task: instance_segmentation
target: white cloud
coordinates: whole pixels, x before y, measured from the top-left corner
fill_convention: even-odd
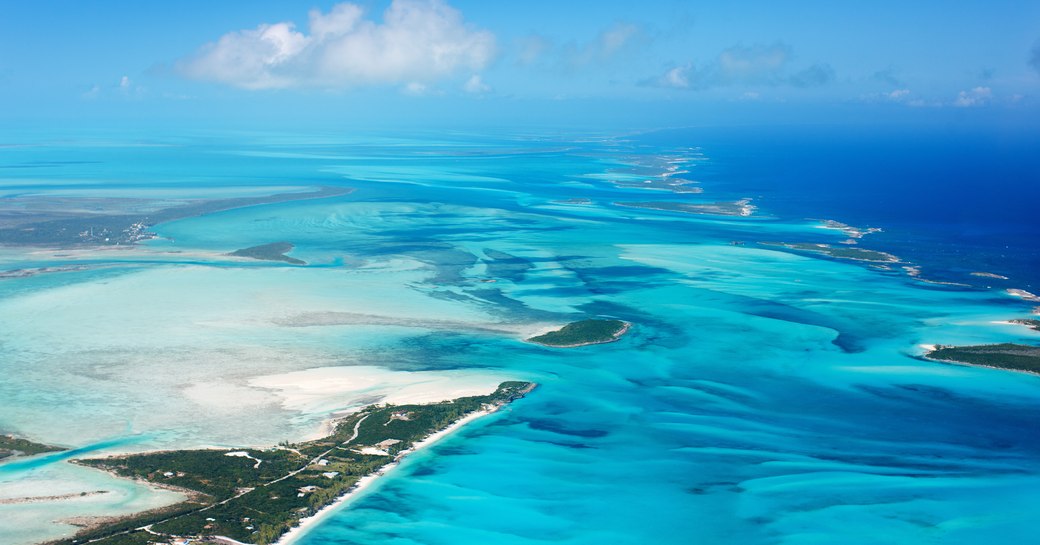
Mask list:
[[[886,94],[885,96],[888,100],[893,101],[902,101],[912,92],[908,89],[896,89]]]
[[[992,90],[988,87],[980,87],[973,88],[969,91],[961,91],[952,104],[957,107],[971,107],[986,105],[992,97]]]
[[[248,89],[303,87],[335,88],[385,84],[404,85],[408,91],[454,75],[463,70],[480,70],[490,62],[495,52],[495,38],[490,32],[473,28],[464,21],[461,13],[441,0],[393,0],[380,22],[366,19],[362,8],[352,3],[337,4],[327,14],[313,9],[309,15],[309,34],[298,31],[291,21],[259,25],[256,29],[236,31],[224,35],[217,42],[204,45],[197,54],[177,64],[181,73],[192,78],[214,81]]]
[[[693,69],[692,65],[687,64],[682,66],[674,67],[666,71],[656,82],[658,86],[681,89],[685,89],[690,87],[690,76]]]
[[[483,81],[480,75],[474,74],[466,82],[463,87],[463,90],[472,94],[482,94],[490,92],[493,89]]]
[[[353,30],[362,19],[363,11],[358,5],[347,3],[334,5],[328,14],[322,14],[320,10],[312,9],[309,13],[309,25],[312,36],[319,40],[343,35]]]
[[[428,86],[424,84],[416,82],[411,82],[404,86],[403,91],[407,94],[417,96],[421,96],[427,94],[429,90]]]

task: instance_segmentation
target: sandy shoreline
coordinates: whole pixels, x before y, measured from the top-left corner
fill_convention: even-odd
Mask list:
[[[994,370],[1024,374],[1040,377],[1040,372],[1028,370],[994,366],[982,364],[971,363],[930,357],[927,353],[921,357],[929,361],[965,367],[990,369]]]
[[[421,441],[417,442],[410,448],[400,452],[393,461],[371,474],[364,476],[347,492],[319,510],[313,515],[300,520],[300,523],[283,534],[273,545],[288,545],[293,544],[321,522],[333,515],[341,507],[351,502],[383,476],[390,472],[400,464],[402,459],[408,455],[432,444],[456,431],[468,423],[498,411],[498,406],[491,409],[484,409],[470,413],[447,427],[428,436]]]
[[[921,356],[924,360],[935,362],[966,367],[990,369],[1008,372],[1014,372],[1036,376],[1040,376],[1040,372],[1022,369],[1018,369],[958,361],[932,357],[929,355],[939,349],[939,345],[931,344],[920,344],[917,346],[925,351]],[[1005,323],[1010,324],[1010,322],[993,322],[996,323]]]

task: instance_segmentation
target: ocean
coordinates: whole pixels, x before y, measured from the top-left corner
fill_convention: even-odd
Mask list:
[[[37,197],[94,199],[88,205],[140,210],[179,200],[280,193],[322,186],[355,188],[345,196],[250,206],[154,226],[159,237],[132,248],[98,252],[1,250],[0,270],[63,269],[0,280],[0,429],[67,446],[102,445],[105,452],[208,445],[264,445],[313,433],[324,416],[362,403],[361,396],[299,405],[256,379],[326,366],[378,366],[394,377],[365,397],[379,399],[418,371],[538,382],[533,394],[415,454],[301,539],[304,545],[347,544],[814,544],[1030,542],[1040,483],[1040,381],[1033,375],[923,361],[919,344],[1036,343],[1040,333],[997,322],[1029,316],[1033,305],[1003,291],[1040,285],[1033,206],[1040,192],[1035,136],[996,131],[872,129],[847,133],[832,127],[737,128],[695,128],[633,133],[423,133],[387,135],[189,132],[172,135],[107,133],[2,135],[0,197],[10,210]],[[28,486],[94,489],[122,488],[90,505],[90,513],[118,514],[160,501],[145,492],[56,459],[0,472],[0,498]],[[555,350],[522,342],[532,332],[593,315],[631,321],[633,330],[617,343]],[[73,531],[51,521],[76,509],[46,504],[0,506],[0,516],[26,522],[0,530],[0,543],[20,544]],[[821,228],[823,219],[879,229],[850,245],[894,254],[903,261],[878,265],[759,243],[843,244],[847,233]],[[690,213],[628,206],[617,203],[715,203],[748,198],[755,209],[751,216]],[[275,241],[290,241],[305,266],[233,259],[226,252]]]

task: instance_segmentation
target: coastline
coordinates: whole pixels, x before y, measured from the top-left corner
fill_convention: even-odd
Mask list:
[[[1040,377],[1040,372],[1032,371],[1028,370],[1011,368],[980,364],[949,360],[931,357],[927,353],[921,357],[928,361],[946,364],[968,367],[990,369],[1023,374]]]
[[[931,356],[930,354],[936,351],[940,345],[930,344],[920,344],[917,346],[925,351],[920,357],[926,361],[968,367],[988,369],[1025,374],[1040,377],[1040,372],[1028,370],[973,363],[937,358]],[[994,322],[997,323],[1010,323],[1008,322]]]
[[[226,542],[293,543],[332,513],[337,506],[346,504],[399,464],[404,457],[432,444],[478,418],[489,415],[535,389],[536,384],[522,381],[501,382],[493,393],[413,406],[388,404],[371,405],[364,416],[346,421],[353,426],[353,436],[347,427],[340,426],[328,438],[300,445],[295,457],[281,453],[269,459],[282,461],[272,475],[252,475],[233,481],[241,485],[233,490],[220,488],[208,496],[214,478],[222,484],[228,467],[227,456],[269,460],[261,454],[250,456],[250,450],[220,449],[206,453],[197,449],[190,451],[167,451],[176,454],[174,458],[144,454],[116,457],[106,463],[97,461],[80,464],[135,480],[143,478],[154,487],[158,484],[169,486],[155,475],[171,476],[170,472],[162,473],[170,461],[185,461],[191,467],[202,465],[204,469],[176,468],[186,487],[209,501],[199,501],[180,490],[185,499],[171,505],[113,520],[98,519],[90,521],[102,526],[77,532],[75,536],[51,542],[69,545],[121,535],[149,533],[173,539],[186,538]],[[259,500],[261,509],[265,497],[248,494],[258,488],[270,486],[306,471],[304,480],[325,477],[334,481],[331,487],[309,486],[279,511],[270,511],[273,520],[250,534],[251,528],[239,528],[239,509],[255,509]],[[358,445],[343,448],[347,455],[331,453],[342,445],[350,445],[358,438],[361,424],[374,414],[386,419],[384,426],[396,420],[412,420],[413,413],[422,420],[419,428],[405,426],[386,431],[378,424],[369,425]],[[411,446],[392,455],[358,457],[353,455],[359,445],[377,444],[380,439],[393,440],[392,445],[406,440]],[[346,472],[338,479],[340,472],[325,472],[320,466],[332,463],[361,464],[355,468],[333,468]],[[180,517],[188,517],[180,526],[154,531],[149,528]],[[302,499],[307,493],[321,489],[329,490],[319,498]],[[266,454],[282,450],[285,446],[265,448]],[[202,512],[215,509],[204,522]],[[301,457],[310,461],[304,467]],[[131,466],[143,471],[129,471]]]
[[[435,432],[396,455],[392,462],[385,465],[375,472],[363,477],[345,493],[310,516],[300,520],[298,525],[291,528],[271,545],[292,545],[305,535],[317,525],[331,516],[343,506],[347,505],[355,499],[363,492],[377,482],[380,477],[384,476],[397,467],[406,456],[427,447],[449,435],[471,422],[485,416],[495,413],[500,407],[496,406],[491,408],[471,412],[443,429]]]

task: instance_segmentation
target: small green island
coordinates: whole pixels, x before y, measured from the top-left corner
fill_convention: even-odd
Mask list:
[[[293,243],[281,241],[237,250],[228,254],[229,256],[249,258],[259,260],[284,262],[297,265],[306,265],[305,261],[285,255],[294,249]]]
[[[1032,329],[1036,331],[1040,331],[1040,319],[1011,319],[1008,323],[1019,325],[1023,325]]]
[[[51,452],[56,452],[66,450],[66,449],[59,447],[38,443],[9,434],[0,434],[0,460],[17,457],[30,456]]]
[[[901,261],[897,256],[884,252],[854,247],[835,247],[828,244],[810,243],[758,242],[763,246],[780,247],[796,251],[815,253],[838,259],[844,259],[877,263],[897,263]]]
[[[527,339],[528,342],[559,348],[569,348],[614,342],[620,339],[631,327],[630,323],[618,320],[608,319],[587,319],[567,324],[558,330],[550,332]]]
[[[370,406],[337,422],[334,432],[325,438],[296,444],[284,443],[269,449],[191,450],[168,451],[79,460],[75,463],[184,492],[188,497],[181,503],[115,520],[104,520],[68,539],[53,541],[51,545],[74,545],[88,542],[103,545],[140,545],[201,540],[222,542],[224,537],[243,543],[263,545],[273,543],[289,530],[352,490],[363,477],[372,475],[399,459],[424,439],[467,418],[490,412],[526,395],[536,387],[532,382],[502,382],[494,393],[429,404]]]
[[[925,358],[936,361],[987,367],[1025,372],[1035,374],[1040,374],[1040,347],[1010,343],[1000,344],[960,346],[936,346],[925,354]]]

